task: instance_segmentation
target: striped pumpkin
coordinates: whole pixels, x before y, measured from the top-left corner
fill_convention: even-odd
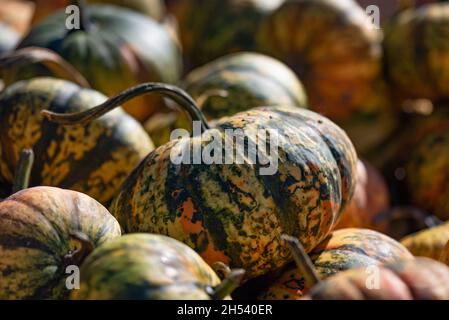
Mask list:
[[[89,82],[93,88],[109,96],[113,95],[131,86],[147,81],[159,81],[169,83],[177,82],[180,76],[181,64],[181,56],[179,47],[168,31],[156,21],[134,11],[114,6],[102,5],[82,7],[82,24],[79,30],[75,29],[67,31],[66,23],[67,15],[63,12],[56,13],[35,26],[20,44],[19,48],[34,46],[48,48],[58,53],[78,70]],[[129,113],[142,122],[163,105],[162,99],[154,97],[142,97],[124,106]],[[141,108],[142,104],[147,104],[147,108]]]
[[[194,70],[187,75],[182,82],[182,86],[197,102],[207,119],[213,120],[226,116],[230,116],[242,111],[261,106],[272,106],[281,105],[303,107],[307,107],[307,99],[302,84],[293,72],[282,63],[270,57],[258,53],[242,52],[225,56]],[[161,114],[149,120],[146,124],[146,128],[157,145],[161,145],[169,141],[170,132],[176,128],[183,128],[191,130],[191,123],[187,116],[182,113],[171,113],[169,114]]]
[[[286,0],[210,0],[206,1],[200,0],[167,0],[167,7],[169,11],[177,20],[179,27],[179,34],[183,49],[185,63],[189,71],[220,57],[231,53],[256,49],[254,36],[261,22],[277,7]]]
[[[86,122],[106,112],[121,102],[149,92],[163,92],[182,104],[195,121],[201,122],[202,136],[173,140],[150,153],[128,178],[110,206],[111,211],[126,232],[147,232],[168,235],[187,244],[200,254],[207,263],[222,262],[231,266],[245,269],[249,278],[264,274],[286,264],[290,259],[290,252],[280,244],[280,236],[285,233],[299,237],[309,251],[321,242],[332,229],[345,205],[350,201],[354,190],[357,157],[351,142],[343,131],[329,120],[313,112],[297,108],[259,108],[219,120],[216,129],[211,129],[191,97],[175,87],[162,84],[149,83],[132,88],[106,103],[81,114],[65,115],[45,114],[48,118],[61,123]],[[241,165],[232,158],[231,164],[219,164],[215,161],[200,164],[176,163],[172,158],[177,158],[181,150],[203,148],[205,154],[214,157],[226,154],[225,129],[232,130],[234,134],[256,143],[258,130],[269,130],[273,136],[271,142],[278,138],[276,149],[270,155],[260,147],[259,158],[254,163],[244,156]],[[269,159],[273,165],[274,172],[263,172],[262,158]],[[221,142],[220,148],[211,153],[211,139]],[[234,144],[228,150],[234,152],[239,147]],[[242,157],[242,150],[236,152]]]
[[[447,46],[447,30],[449,26],[449,3],[436,3],[427,5],[415,10],[408,10],[402,13],[387,29],[385,40],[385,48],[388,74],[390,79],[406,98],[428,98],[435,101],[449,98],[449,46]]]
[[[314,287],[304,299],[321,300],[449,300],[449,268],[443,264],[431,259],[425,258],[418,258],[414,260],[407,260],[383,266],[379,269],[378,277],[378,281],[371,281],[373,278],[373,273],[367,273],[365,268],[350,270],[343,272],[332,277]]]
[[[343,229],[334,232],[316,248],[309,254],[320,278],[325,279],[345,270],[373,266],[388,263],[394,263],[400,261],[413,259],[413,257],[404,246],[389,237],[375,231],[364,229]],[[301,272],[296,265],[293,265],[288,269],[260,296],[261,299],[276,300],[284,299],[291,300],[298,299],[308,292],[311,288],[307,286],[304,278]]]
[[[80,266],[85,258],[94,247],[120,236],[120,228],[117,222],[104,207],[90,197],[77,192],[50,187],[37,187],[18,192],[0,203],[0,299],[66,299],[70,293],[66,286],[66,279],[70,274],[65,273],[68,266]]]
[[[105,96],[93,90],[81,88],[70,82],[49,78],[35,78],[28,81],[18,82],[8,87],[0,96],[0,175],[0,179],[11,184],[21,150],[30,148],[34,150],[36,159],[31,178],[31,186],[49,185],[83,192],[104,203],[111,199],[128,174],[153,147],[152,142],[139,124],[120,109],[86,126],[62,127],[46,121],[41,114],[42,109],[50,109],[60,112],[72,112],[85,110],[106,100]]]
[[[414,256],[421,256],[431,258],[438,261],[442,253],[446,244],[449,240],[449,223],[446,223],[439,226],[433,227],[408,236],[402,239],[401,242]]]
[[[220,285],[220,280],[211,268],[189,247],[171,238],[149,234],[134,234],[123,236],[97,248],[84,262],[81,269],[81,277],[80,290],[73,291],[71,299],[118,300],[208,300],[213,298],[213,288]]]

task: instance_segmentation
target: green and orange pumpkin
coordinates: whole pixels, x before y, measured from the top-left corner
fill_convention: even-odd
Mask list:
[[[249,278],[264,274],[284,265],[291,259],[290,253],[281,243],[281,235],[285,233],[298,237],[309,252],[318,245],[332,229],[352,196],[355,186],[357,157],[351,142],[343,131],[329,120],[313,112],[298,108],[258,108],[219,120],[215,128],[211,129],[192,98],[178,88],[162,84],[149,83],[132,88],[102,105],[80,114],[60,115],[45,111],[45,116],[51,120],[66,124],[85,123],[107,112],[118,104],[141,94],[152,92],[161,92],[177,101],[191,115],[192,119],[201,123],[201,136],[173,140],[150,153],[128,178],[110,206],[111,213],[117,218],[125,232],[147,232],[168,235],[187,244],[200,254],[207,263],[223,262],[231,267],[244,268]],[[232,130],[239,137],[257,143],[258,130],[268,131],[278,140],[278,144],[271,144],[275,151],[259,149],[259,155],[254,163],[244,156],[241,146],[232,144],[232,152],[242,158],[242,163],[235,161],[223,165],[226,143],[225,129]],[[180,150],[201,147],[213,159],[210,164],[190,164],[185,161],[178,163]],[[220,148],[212,152],[209,148],[212,139],[221,142]],[[261,163],[263,158],[268,159],[272,165],[272,173]]]
[[[226,116],[231,116],[242,111],[261,106],[274,106],[281,105],[299,107],[307,107],[307,99],[303,86],[297,77],[287,66],[273,58],[257,53],[241,52],[222,57],[190,72],[180,84],[195,99],[207,119],[214,120]],[[149,119],[145,126],[150,135],[158,146],[169,141],[171,131],[176,128],[183,128],[191,130],[191,123],[188,115],[178,112],[173,112],[166,114],[160,114]]]
[[[54,14],[35,26],[21,42],[19,48],[32,46],[48,48],[59,54],[79,71],[87,80],[93,88],[109,96],[114,95],[131,86],[148,81],[159,81],[173,84],[179,80],[181,69],[181,56],[180,49],[176,41],[164,27],[150,18],[137,12],[116,6],[101,5],[81,6],[81,22],[80,29],[67,30],[66,23],[67,16],[64,11]],[[143,121],[163,106],[163,99],[142,97],[123,107],[137,119]],[[143,104],[148,106],[142,109]]]
[[[99,203],[93,199],[81,193],[52,187],[36,187],[21,191],[0,202],[0,299],[67,299],[71,291],[66,287],[67,267],[74,266],[80,266],[88,254],[97,246],[120,236],[120,226],[111,214]]]
[[[149,234],[132,234],[123,236],[97,248],[84,262],[80,271],[81,276],[80,290],[73,291],[71,298],[84,300],[88,299],[93,300],[196,300],[229,299],[229,294],[235,289],[243,275],[242,270],[221,282],[218,277],[209,265],[195,252],[183,243],[164,236]]]
[[[35,154],[35,164],[31,177],[31,186],[48,185],[83,192],[104,203],[113,197],[126,177],[153,147],[152,142],[139,123],[120,109],[85,126],[63,127],[47,121],[40,113],[44,109],[65,113],[86,110],[107,100],[103,94],[90,89],[84,89],[68,81],[51,78],[35,78],[30,80],[17,82],[6,88],[0,95],[0,180],[11,184],[21,150],[26,149],[33,149]]]
[[[396,241],[378,232],[366,229],[354,229],[349,228],[335,231],[328,236],[321,244],[309,254],[318,275],[321,279],[325,279],[345,270],[357,268],[367,267],[413,259],[412,255],[406,248]],[[262,299],[277,300],[283,299],[292,300],[300,298],[312,288],[308,284],[300,268],[293,264],[258,298]]]

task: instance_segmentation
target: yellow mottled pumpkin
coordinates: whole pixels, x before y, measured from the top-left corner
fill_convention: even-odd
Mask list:
[[[411,253],[416,256],[421,256],[431,258],[438,261],[442,253],[446,244],[449,240],[449,223],[445,223],[445,224],[424,230],[406,237],[401,240],[401,243],[410,250]]]
[[[111,211],[126,232],[148,232],[168,235],[191,246],[210,264],[221,262],[246,270],[249,278],[264,274],[286,264],[290,259],[290,252],[282,246],[280,236],[285,233],[299,237],[309,251],[321,242],[332,229],[342,211],[351,198],[354,190],[357,155],[344,131],[327,119],[313,112],[298,108],[258,108],[219,120],[215,129],[211,128],[191,97],[178,88],[162,84],[149,83],[132,88],[102,105],[80,114],[62,115],[46,112],[47,118],[62,123],[84,123],[103,114],[118,104],[141,94],[152,92],[161,92],[177,101],[193,117],[202,134],[189,139],[188,131],[182,139],[173,140],[150,153],[128,178],[110,206]],[[272,138],[268,144],[275,150],[268,151],[260,142],[257,159],[251,160],[254,154],[245,157],[243,153],[256,152],[248,147],[256,144],[267,131]],[[201,147],[204,151],[202,161],[192,159],[183,150],[196,150]],[[231,139],[226,137],[225,130],[231,130],[242,143],[228,145]],[[230,149],[234,153],[228,161],[222,158]],[[219,147],[210,150],[212,139],[219,143]],[[270,168],[262,163],[266,161],[270,163]],[[248,143],[245,148],[245,136]]]

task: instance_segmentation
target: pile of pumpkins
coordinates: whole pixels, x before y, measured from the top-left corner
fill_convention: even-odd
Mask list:
[[[359,1],[351,0],[132,0],[0,0],[0,299],[265,299],[352,299],[449,299],[449,178],[449,32],[449,4],[439,1],[377,1],[382,16],[378,26]],[[264,158],[276,156],[277,169],[273,175],[260,175],[261,160],[229,164],[175,163],[171,156],[182,148],[204,148],[206,137],[214,136],[224,143],[226,130],[242,131],[249,141],[256,141],[258,127],[278,133],[279,145],[274,155],[265,150]],[[192,137],[172,139],[174,129],[186,129]],[[79,285],[69,283],[70,272],[79,270]],[[192,120],[200,124],[200,132],[194,132]],[[68,19],[78,19],[79,26],[67,24]]]

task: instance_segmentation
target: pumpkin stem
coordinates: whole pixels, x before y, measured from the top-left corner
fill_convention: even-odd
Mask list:
[[[85,124],[100,117],[130,100],[141,95],[151,93],[159,93],[170,98],[182,107],[189,115],[193,121],[200,121],[202,132],[207,131],[210,127],[205,117],[200,110],[193,99],[184,91],[176,86],[160,83],[145,83],[124,91],[100,105],[83,112],[68,114],[60,114],[52,112],[48,110],[43,110],[42,114],[50,121],[66,125]]]
[[[29,182],[32,168],[34,160],[34,155],[33,150],[29,149],[25,149],[21,151],[19,160],[16,168],[13,186],[12,190],[13,194],[20,191],[29,188]]]
[[[231,272],[217,287],[211,289],[210,295],[213,300],[223,300],[228,296],[236,289],[240,286],[242,282],[245,275],[245,270],[241,269],[236,269],[231,271]]]
[[[77,6],[79,8],[80,20],[80,28],[79,30],[75,29],[72,29],[71,32],[80,31],[80,30],[85,31],[89,31],[91,27],[91,22],[89,18],[86,0],[73,0],[73,4]]]
[[[87,235],[79,231],[75,231],[70,234],[71,239],[75,241],[79,244],[76,250],[70,252],[64,256],[64,265],[66,266],[73,265],[80,266],[87,256],[95,249],[93,244]]]
[[[0,57],[0,75],[6,84],[10,84],[15,81],[14,75],[20,73],[21,69],[34,65],[39,64],[43,65],[60,78],[69,80],[83,87],[90,87],[86,79],[72,66],[65,60],[53,51],[47,49],[34,47],[29,47],[14,51]]]
[[[291,250],[294,259],[301,273],[304,277],[305,283],[307,287],[311,288],[321,282],[321,280],[318,275],[316,271],[313,263],[310,258],[307,254],[304,248],[298,239],[294,237],[286,235],[282,235],[282,239],[288,244]]]

